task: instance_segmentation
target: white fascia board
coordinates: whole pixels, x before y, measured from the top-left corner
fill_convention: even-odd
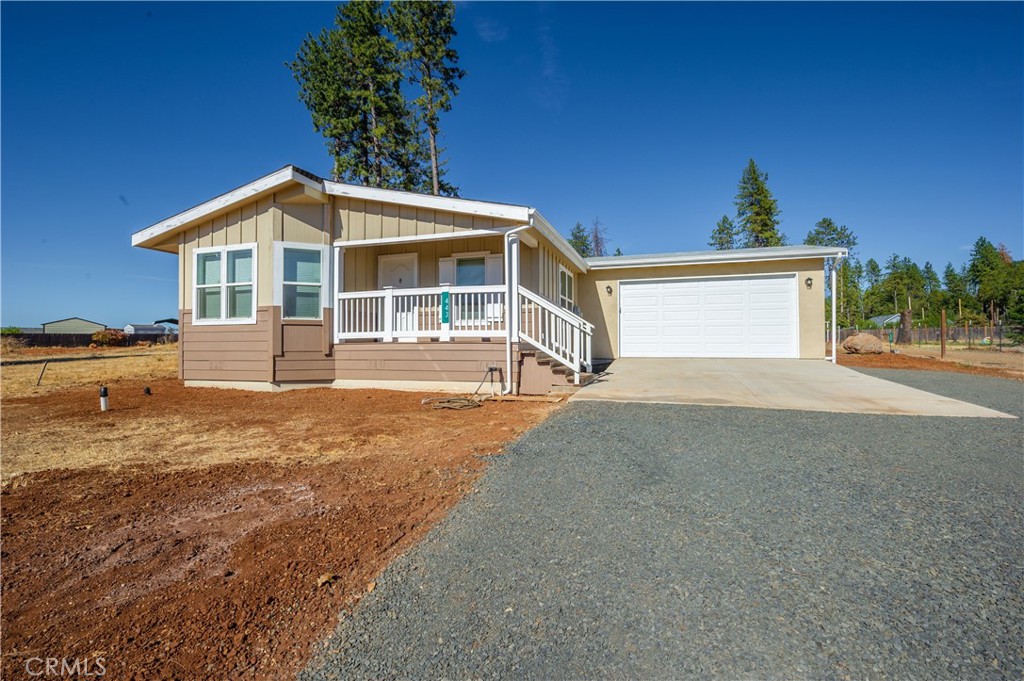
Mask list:
[[[407,244],[433,241],[480,237],[501,236],[516,226],[497,228],[490,230],[477,229],[421,235],[365,239],[359,240],[335,240],[334,245],[346,248],[351,247],[376,246],[381,245]]]
[[[527,222],[530,208],[521,206],[447,197],[419,194],[401,191],[375,188],[325,181],[325,191],[329,195],[423,208],[457,213],[512,220],[519,222]]]
[[[290,165],[241,187],[221,195],[144,229],[132,235],[132,246],[152,246],[152,241],[182,227],[201,220],[208,216],[227,209],[236,204],[249,200],[258,195],[275,189],[290,182],[298,182],[322,192],[324,188],[320,183],[298,172]]]
[[[607,269],[709,264],[758,262],[803,259],[846,257],[848,252],[846,248],[806,247],[782,251],[766,252],[760,249],[738,249],[713,253],[697,252],[692,254],[678,253],[661,255],[657,254],[630,257],[622,256],[587,260],[589,268],[594,270]]]
[[[590,268],[590,266],[555,228],[535,209],[530,208],[530,215],[532,219],[531,224],[534,227],[542,234],[568,259],[583,273],[587,272]]]

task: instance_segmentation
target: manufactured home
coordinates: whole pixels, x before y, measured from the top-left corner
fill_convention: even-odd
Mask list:
[[[559,383],[577,383],[596,363],[623,357],[778,357],[822,359],[824,346],[824,260],[845,257],[845,249],[801,246],[583,259],[535,207],[377,189],[328,181],[291,165],[134,233],[132,245],[178,255],[178,284],[180,375],[187,385],[278,389],[321,385],[464,391],[491,377],[507,391],[543,393]]]

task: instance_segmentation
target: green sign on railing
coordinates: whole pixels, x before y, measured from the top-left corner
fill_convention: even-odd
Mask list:
[[[888,333],[888,339],[889,343],[892,343],[893,341],[893,333],[894,332],[890,331]]]
[[[450,320],[450,293],[444,290],[441,294],[441,323],[448,324]]]

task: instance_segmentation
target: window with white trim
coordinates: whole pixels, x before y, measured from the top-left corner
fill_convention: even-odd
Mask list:
[[[256,279],[256,244],[244,244],[235,246],[198,248],[194,250],[193,324],[232,324],[255,323],[256,315],[255,285]]]
[[[559,302],[560,306],[571,311],[575,306],[574,278],[573,274],[564,267],[559,264]]]
[[[323,319],[324,295],[329,276],[327,250],[325,246],[287,242],[274,242],[275,268],[274,272],[275,290],[274,294],[275,304],[280,306],[283,319],[299,319],[318,320]]]

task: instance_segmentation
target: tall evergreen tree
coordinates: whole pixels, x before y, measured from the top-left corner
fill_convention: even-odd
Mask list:
[[[881,282],[882,276],[881,269],[877,261],[870,257],[865,264],[864,275],[868,289],[876,286]]]
[[[778,230],[780,213],[777,203],[767,185],[767,174],[760,171],[751,158],[741,177],[735,201],[738,227],[743,237],[744,247],[768,247],[785,245],[785,236]]]
[[[723,215],[712,232],[708,245],[717,250],[730,250],[736,248],[738,235],[738,231],[731,219],[727,215]]]
[[[857,243],[857,239],[851,230],[844,225],[839,227],[830,217],[823,217],[806,236],[804,243],[810,245],[847,248],[851,259],[853,255],[853,250]],[[841,261],[836,267],[837,287],[839,302],[837,313],[848,325],[852,318],[851,310],[846,306],[849,289],[849,278],[844,270],[847,265],[847,261]],[[834,264],[832,258],[826,258],[825,262],[826,280],[826,295],[830,295],[831,282],[830,278]]]
[[[299,86],[299,97],[311,112],[314,128],[325,137],[334,161],[333,175],[336,180],[353,182],[375,187],[414,190],[422,184],[417,159],[415,137],[411,114],[401,91],[402,77],[400,56],[397,47],[388,35],[383,3],[378,0],[345,3],[338,8],[334,27],[306,37],[294,61],[288,64]]]
[[[437,144],[440,133],[440,113],[450,111],[453,97],[459,93],[458,82],[466,73],[458,66],[458,54],[450,45],[456,33],[454,26],[455,4],[449,0],[443,1],[410,0],[392,4],[390,18],[391,29],[399,42],[400,56],[409,82],[418,88],[420,95],[413,101],[426,135],[430,172],[429,190],[435,195],[457,195],[457,189],[443,180],[445,162],[441,160],[443,149]]]
[[[568,241],[581,257],[585,258],[593,255],[592,247],[588,230],[578,221],[571,230]]]

